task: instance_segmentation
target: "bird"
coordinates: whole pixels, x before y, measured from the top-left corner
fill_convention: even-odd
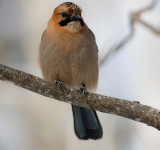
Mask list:
[[[98,64],[98,49],[95,37],[92,31],[88,27],[81,16],[82,10],[80,7],[72,2],[64,2],[54,9],[53,13],[48,23],[47,29],[43,33],[41,39],[39,51],[39,58],[40,66],[44,79],[50,82],[55,83],[61,88],[62,83],[66,87],[74,89],[80,89],[82,96],[87,96],[88,90],[90,91],[96,89],[98,82],[99,69]],[[75,133],[79,139],[85,140],[90,139],[96,140],[102,138],[103,132],[101,124],[95,110],[85,108],[78,106],[72,105],[74,128]]]

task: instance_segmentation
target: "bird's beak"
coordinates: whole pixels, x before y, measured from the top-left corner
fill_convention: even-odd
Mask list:
[[[75,14],[75,16],[71,17],[72,22],[73,21],[77,21],[81,19],[81,16],[79,14]]]

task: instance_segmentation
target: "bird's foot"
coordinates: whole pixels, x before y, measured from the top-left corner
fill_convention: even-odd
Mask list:
[[[88,96],[89,92],[88,94],[86,87],[84,83],[82,83],[82,87],[80,89],[82,96],[83,97],[84,97]]]
[[[64,92],[65,88],[62,82],[58,80],[56,80],[54,81],[56,86],[63,92]]]

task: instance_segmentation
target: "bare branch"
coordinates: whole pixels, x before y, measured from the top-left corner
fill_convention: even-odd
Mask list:
[[[131,25],[130,27],[131,29],[130,28],[130,33],[123,39],[122,40],[118,45],[111,47],[111,49],[105,54],[107,55],[105,55],[100,59],[99,64],[103,64],[104,62],[108,60],[108,58],[121,49],[124,45],[128,43],[131,38],[133,37],[135,30],[134,26]]]
[[[138,18],[138,22],[145,26],[146,27],[150,30],[155,34],[160,35],[160,28],[159,30],[154,28],[154,27],[142,20],[143,19]]]
[[[76,105],[97,110],[106,113],[108,113],[121,116],[127,118],[140,122],[144,123],[157,129],[160,130],[160,110],[158,110],[149,106],[143,105],[136,101],[133,101],[133,102],[121,99],[105,96],[99,94],[89,93],[89,97],[83,98],[80,92],[75,90],[67,89],[64,90],[64,92],[60,91],[53,83],[50,83],[38,77],[32,75],[0,64],[0,80],[6,81],[10,81],[10,82],[15,84],[15,85],[29,90],[47,97],[53,98],[57,100]]]
[[[124,38],[120,42],[118,45],[111,47],[111,49],[100,59],[99,64],[103,64],[106,60],[108,60],[109,57],[113,54],[118,51],[129,42],[134,35],[134,34],[136,30],[135,29],[135,24],[138,23],[143,24],[141,25],[145,26],[154,33],[158,35],[160,35],[160,30],[156,29],[141,19],[141,17],[142,13],[143,13],[150,10],[154,8],[154,7],[157,2],[157,0],[152,0],[150,4],[149,5],[149,6],[142,8],[139,10],[130,14],[130,21],[129,19],[130,23],[129,24],[130,30],[129,34]]]

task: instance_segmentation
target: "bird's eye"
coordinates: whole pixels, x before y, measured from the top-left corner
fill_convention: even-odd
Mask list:
[[[67,15],[67,13],[66,12],[62,12],[61,14],[64,19]]]

